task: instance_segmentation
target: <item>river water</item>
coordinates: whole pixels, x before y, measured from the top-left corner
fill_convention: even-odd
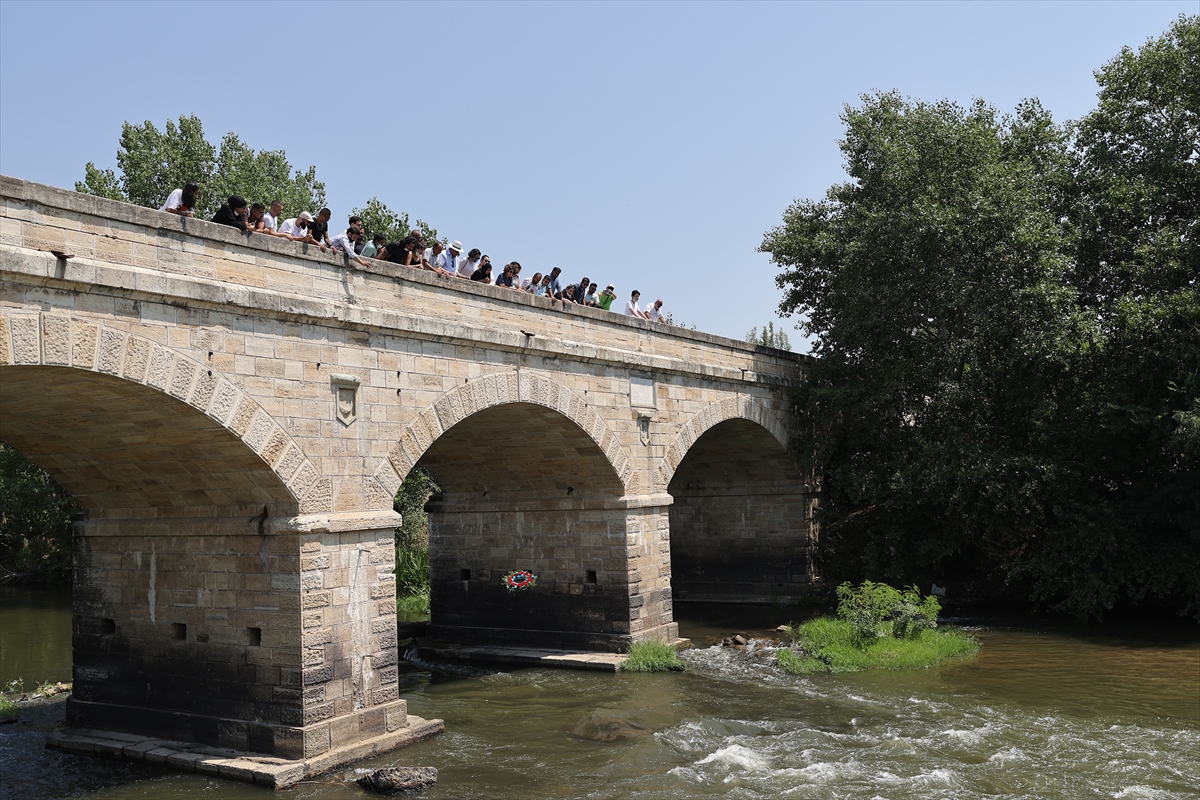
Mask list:
[[[1200,635],[1194,625],[1172,625],[1156,629],[962,621],[984,646],[971,663],[931,670],[795,677],[775,669],[768,637],[787,611],[679,606],[680,630],[697,645],[684,655],[688,673],[661,675],[609,674],[533,669],[502,671],[408,661],[400,680],[412,714],[445,719],[446,734],[278,794],[288,798],[365,798],[352,778],[381,766],[436,766],[440,780],[425,798],[887,798],[1200,798]],[[0,726],[0,798],[267,798],[277,794],[253,786],[114,761],[65,755],[44,750],[44,732],[61,719],[61,703],[24,714],[20,723]],[[70,679],[70,599],[61,593],[3,588],[0,592],[0,682]],[[742,650],[712,643],[736,631],[753,636],[757,645]]]

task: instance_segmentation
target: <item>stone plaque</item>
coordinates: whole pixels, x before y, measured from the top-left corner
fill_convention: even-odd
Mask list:
[[[635,407],[650,408],[656,408],[656,394],[655,383],[652,378],[631,377],[630,390],[631,405]]]

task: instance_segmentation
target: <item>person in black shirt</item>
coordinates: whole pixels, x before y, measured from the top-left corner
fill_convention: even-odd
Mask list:
[[[473,273],[470,279],[473,281],[489,284],[492,282],[492,267],[486,255],[479,266]]]
[[[332,214],[330,208],[323,208],[318,214],[315,220],[309,223],[308,229],[311,236],[315,239],[317,243],[327,246],[332,246],[328,236],[328,224]]]
[[[237,195],[232,195],[227,198],[227,203],[222,205],[211,220],[216,223],[235,227],[243,231],[247,230],[247,200]]]

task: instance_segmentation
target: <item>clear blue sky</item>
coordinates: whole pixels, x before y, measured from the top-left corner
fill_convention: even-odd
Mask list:
[[[844,177],[838,145],[841,109],[867,91],[894,89],[919,99],[985,100],[1005,111],[1025,97],[1038,97],[1058,120],[1080,117],[1095,105],[1094,71],[1126,45],[1138,47],[1181,13],[1200,13],[1200,2],[1083,3],[1075,2],[524,4],[486,3],[0,3],[0,173],[71,188],[88,160],[113,168],[120,124],[197,114],[214,144],[230,129],[257,149],[285,149],[294,166],[316,165],[338,224],[373,195],[502,262],[521,260],[526,275],[560,264],[568,277],[614,282],[622,299],[634,288],[703,330],[739,338],[751,327],[776,318],[775,269],[756,248],[793,198],[819,196]]]

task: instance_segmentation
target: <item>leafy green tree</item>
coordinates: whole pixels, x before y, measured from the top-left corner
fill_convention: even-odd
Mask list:
[[[71,516],[82,508],[66,491],[44,472],[13,448],[0,443],[0,581],[16,575],[29,580],[70,584],[72,547]]]
[[[1183,610],[1200,611],[1200,471],[1195,443],[1200,421],[1200,307],[1196,234],[1200,232],[1200,101],[1200,17],[1183,17],[1165,35],[1135,52],[1126,50],[1096,74],[1101,86],[1099,108],[1079,123],[1059,127],[1035,100],[1002,117],[981,101],[966,110],[950,102],[922,103],[891,94],[873,94],[845,112],[844,154],[850,181],[831,188],[823,201],[796,201],[761,246],[781,268],[782,313],[800,313],[819,357],[799,393],[801,453],[825,478],[820,555],[827,578],[952,583],[964,594],[1030,597],[1085,616],[1149,596]]]
[[[760,329],[756,326],[747,332],[745,339],[749,342],[768,347],[791,351],[791,345],[786,332],[781,329],[777,330],[774,326],[773,321],[768,321],[767,325]]]
[[[325,184],[317,180],[315,167],[310,166],[307,171],[293,170],[283,150],[257,151],[243,143],[237,135],[230,131],[222,140],[215,162],[209,186],[212,204],[218,206],[229,195],[238,194],[253,202],[257,201],[268,205],[276,198],[283,203],[286,216],[294,216],[303,211],[315,213],[326,205]]]
[[[117,155],[118,172],[97,169],[92,161],[86,165],[84,180],[76,183],[76,190],[154,208],[159,208],[172,190],[192,180],[202,186],[197,216],[209,218],[230,194],[239,194],[251,201],[269,202],[274,199],[283,200],[287,212],[316,211],[325,204],[325,186],[316,177],[315,167],[293,172],[283,150],[256,151],[244,144],[234,132],[225,135],[218,151],[205,137],[200,119],[194,115],[180,117],[177,124],[169,119],[161,132],[150,120],[139,126],[123,123]]]
[[[385,204],[376,197],[372,197],[363,208],[353,208],[351,214],[362,217],[364,229],[368,237],[372,237],[376,234],[383,234],[389,242],[404,238],[414,227],[421,232],[427,242],[438,241],[438,231],[421,220],[417,220],[415,225],[411,224],[407,213],[394,212]]]
[[[85,164],[85,177],[83,181],[77,181],[75,185],[75,191],[115,200],[128,202],[128,198],[121,186],[120,182],[113,170],[99,170],[92,161]]]

